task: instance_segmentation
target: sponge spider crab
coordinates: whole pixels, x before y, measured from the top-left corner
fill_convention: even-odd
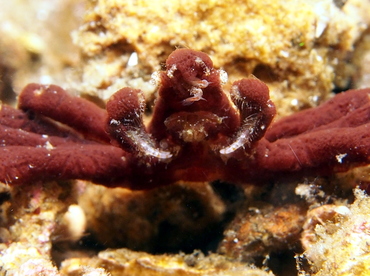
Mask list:
[[[256,183],[290,174],[324,174],[347,170],[351,167],[369,164],[370,148],[370,89],[354,90],[339,94],[319,107],[306,110],[284,118],[270,125],[275,114],[275,107],[269,97],[269,88],[257,78],[246,78],[233,83],[229,92],[221,89],[227,78],[224,71],[215,69],[210,58],[205,53],[187,49],[177,49],[166,60],[166,70],[158,73],[159,86],[151,120],[146,126],[143,121],[145,101],[142,91],[136,89],[124,88],[115,93],[109,100],[104,109],[85,99],[71,96],[59,86],[32,84],[27,85],[19,96],[19,110],[1,104],[0,119],[0,181],[13,185],[40,180],[63,179],[81,179],[111,187],[126,187],[132,189],[147,189],[180,181],[207,181],[220,180],[236,183]]]

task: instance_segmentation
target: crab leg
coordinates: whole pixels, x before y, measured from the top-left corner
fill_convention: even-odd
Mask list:
[[[231,144],[219,150],[221,154],[231,154],[239,148],[252,148],[252,143],[257,141],[264,135],[276,112],[275,107],[271,100],[269,98],[269,90],[266,84],[255,78],[249,78],[234,82],[231,91],[231,98],[240,111],[240,115],[242,120],[242,124],[233,141]]]
[[[105,131],[106,120],[107,116],[105,110],[100,108],[91,102],[82,98],[70,96],[65,90],[58,86],[54,85],[29,84],[24,88],[19,97],[19,108],[26,110],[30,110],[38,114],[45,116],[74,128],[88,138],[107,143],[111,141]]]
[[[0,148],[0,181],[9,184],[23,184],[40,180],[56,180],[79,179],[87,180],[108,186],[119,186],[123,187],[130,184],[125,183],[126,175],[130,175],[130,166],[128,154],[123,151],[112,146],[102,145],[73,145],[67,144],[53,148],[38,147],[16,146],[8,146]]]
[[[71,136],[62,137],[45,135],[45,134],[41,135],[36,133],[28,132],[21,129],[17,129],[4,126],[0,124],[0,146],[4,147],[5,146],[11,146],[18,145],[22,146],[45,147],[51,147],[64,144],[72,143],[91,144],[95,144],[96,142],[91,141],[78,138],[79,137]]]
[[[160,149],[156,144],[157,144],[147,132],[144,125],[142,116],[144,111],[145,101],[141,91],[129,88],[123,88],[114,94],[107,103],[107,111],[109,115],[109,125],[107,129],[110,135],[120,147],[130,152],[136,152],[137,155],[142,156],[151,156],[160,159],[168,159],[172,157],[172,154],[168,151]]]
[[[339,94],[327,102],[315,108],[308,109],[284,118],[273,124],[271,128],[266,133],[265,138],[271,142],[281,138],[285,138],[290,137],[313,130],[317,130],[325,128],[330,128],[347,126],[359,125],[370,121],[370,89],[361,89],[359,90],[351,90]]]
[[[259,142],[256,149],[256,162],[258,167],[264,171],[272,173],[277,175],[297,172],[303,173],[326,174],[338,171],[344,171],[354,166],[368,164],[370,160],[370,122],[356,127],[336,128],[326,129],[299,135],[300,136],[289,138],[283,138],[271,143],[264,139]]]
[[[45,118],[29,114],[20,110],[15,109],[9,106],[0,104],[0,140],[2,145],[8,144],[29,145],[26,143],[32,143],[37,140],[37,136],[41,142],[45,137],[52,136],[66,138],[70,142],[74,141],[79,142],[84,141],[81,136],[71,130],[64,128]],[[30,138],[25,144],[25,140],[32,132],[33,138]]]

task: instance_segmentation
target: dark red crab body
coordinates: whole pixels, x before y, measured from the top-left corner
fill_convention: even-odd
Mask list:
[[[1,155],[0,180],[10,184],[21,184],[32,181],[47,179],[84,179],[108,186],[120,186],[135,189],[147,189],[180,181],[206,181],[221,180],[239,183],[259,182],[289,174],[324,174],[346,170],[353,166],[369,164],[370,144],[370,110],[369,89],[348,91],[337,96],[324,105],[287,117],[269,127],[275,113],[275,108],[269,97],[269,90],[264,83],[255,78],[244,79],[233,83],[230,92],[223,91],[222,85],[226,80],[226,72],[214,69],[211,59],[204,53],[186,49],[178,49],[167,58],[166,70],[156,75],[159,83],[158,95],[149,124],[145,127],[143,120],[145,102],[142,91],[125,87],[111,97],[105,110],[81,98],[71,97],[61,87],[30,84],[22,92],[19,98],[19,111],[3,105],[0,111],[0,125]],[[68,129],[55,123],[54,120],[67,125]]]
[[[140,95],[141,91],[125,88],[115,94],[107,104],[107,109],[110,119],[109,134],[121,142],[120,146],[126,150],[135,152],[139,155],[148,157],[154,165],[157,171],[163,171],[158,176],[161,182],[173,182],[178,180],[191,181],[207,181],[228,178],[227,174],[241,174],[235,166],[228,167],[228,160],[240,148],[245,148],[238,161],[243,162],[247,148],[251,148],[253,142],[261,137],[266,130],[275,113],[275,107],[270,100],[267,86],[259,80],[253,78],[235,83],[231,95],[222,90],[221,86],[225,80],[226,72],[214,69],[212,62],[208,56],[202,53],[186,49],[176,51],[169,56],[166,63],[167,71],[159,73],[160,85],[152,119],[146,129],[143,124],[139,114],[143,114],[144,99]],[[121,133],[130,133],[123,141],[121,138]],[[167,170],[174,172],[172,176],[167,174]],[[124,118],[125,121],[117,121],[116,118]],[[139,171],[144,171],[147,164]],[[133,120],[127,121],[130,116]]]

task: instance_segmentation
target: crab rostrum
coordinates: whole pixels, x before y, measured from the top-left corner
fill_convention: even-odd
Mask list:
[[[10,184],[24,184],[40,180],[65,179],[82,179],[112,187],[120,186],[135,189],[146,189],[181,181],[208,181],[219,180],[236,183],[259,183],[288,175],[320,175],[347,170],[351,167],[370,164],[370,89],[354,90],[339,94],[323,105],[287,117],[269,126],[275,114],[275,106],[269,98],[269,89],[263,82],[253,77],[233,82],[229,93],[221,88],[228,78],[224,71],[215,69],[210,58],[204,53],[187,49],[177,49],[166,60],[166,71],[155,74],[159,84],[158,94],[149,124],[145,125],[143,119],[145,108],[145,100],[142,92],[136,89],[124,88],[115,93],[106,104],[106,110],[82,98],[71,96],[60,87],[53,85],[28,84],[19,96],[19,110],[2,104],[0,114],[0,181]]]

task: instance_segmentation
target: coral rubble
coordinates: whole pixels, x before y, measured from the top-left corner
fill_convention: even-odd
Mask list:
[[[306,249],[303,255],[311,264],[312,275],[318,276],[325,275],[341,276],[348,275],[368,275],[370,263],[370,217],[368,211],[370,207],[370,197],[360,190],[355,190],[356,199],[353,204],[347,205],[325,205],[312,210],[309,213],[304,227],[305,231],[302,237],[302,242]]]
[[[249,206],[248,208],[239,210],[238,215],[225,231],[224,238],[219,247],[218,252],[238,260],[249,261],[256,257],[267,255],[273,252],[285,250],[295,247],[300,236],[301,231],[306,212],[307,207],[301,204],[293,204],[284,206],[276,207],[266,204],[261,204],[261,206]]]
[[[211,242],[221,234],[222,226],[225,222],[225,216],[232,206],[221,200],[208,183],[179,183],[166,188],[155,189],[147,192],[130,190],[121,188],[111,189],[94,185],[88,185],[79,199],[79,204],[85,212],[87,219],[87,227],[98,242],[112,248],[126,247],[147,252],[175,252],[179,250],[188,251],[194,248],[207,248]]]
[[[83,68],[82,81],[76,85],[80,91],[100,94],[102,98],[107,98],[120,87],[140,85],[154,69],[158,69],[168,54],[178,47],[185,47],[203,51],[210,55],[216,66],[225,69],[233,80],[253,74],[267,82],[273,93],[273,100],[280,108],[280,114],[314,105],[326,98],[334,85],[343,88],[347,87],[354,72],[353,67],[347,58],[356,50],[355,46],[369,25],[370,2],[361,0],[350,0],[339,6],[332,0],[298,1],[236,1],[221,3],[209,0],[155,2],[148,0],[138,2],[134,1],[101,0],[90,1],[83,25],[74,34],[74,40],[81,48],[86,58]],[[132,52],[139,57],[136,63],[128,62]],[[133,67],[140,68],[133,73]],[[131,84],[123,79],[131,79]]]
[[[234,276],[238,275],[249,276],[273,276],[273,273],[264,271],[239,262],[234,262],[215,254],[206,257],[198,251],[188,255],[183,254],[173,255],[152,255],[142,252],[135,252],[125,249],[119,249],[117,250],[109,250],[100,252],[98,256],[91,259],[75,258],[63,262],[61,272],[65,275],[75,276],[82,275],[84,271],[84,267],[103,267],[113,276],[134,276],[138,275],[153,276],[181,275],[194,276],[200,275],[217,276]]]
[[[51,255],[53,241],[59,238],[54,235],[58,232],[60,218],[66,211],[67,206],[75,201],[70,184],[63,187],[54,182],[43,185],[39,184],[28,187],[16,188],[12,188],[10,198],[2,204],[10,204],[4,213],[2,213],[1,226],[3,230],[7,228],[9,232],[5,241],[4,231],[1,232],[2,243],[0,245],[0,275],[60,275],[52,260]],[[60,237],[66,237],[68,231],[66,227],[65,231],[59,232]]]

